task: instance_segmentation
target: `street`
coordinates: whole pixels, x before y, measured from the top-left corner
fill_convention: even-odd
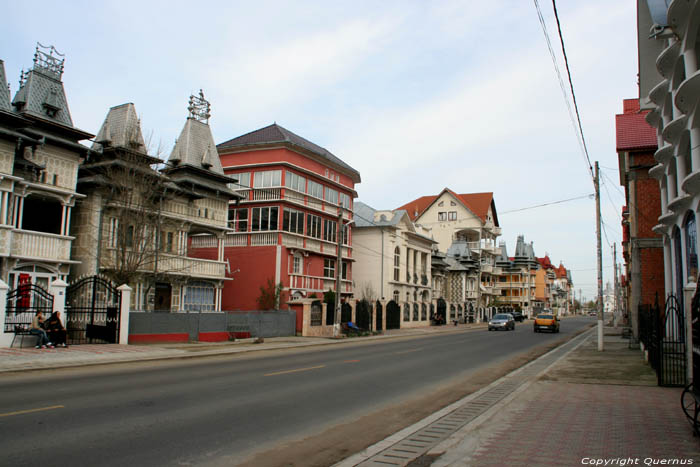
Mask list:
[[[193,465],[230,465],[261,458],[261,453],[272,452],[267,458],[270,466],[282,460],[299,465],[313,465],[294,456],[306,455],[299,442],[317,451],[330,450],[319,464],[354,453],[358,435],[332,436],[332,446],[325,446],[322,434],[340,426],[351,428],[360,417],[371,417],[394,406],[410,406],[421,400],[421,409],[434,411],[449,402],[444,396],[429,404],[431,394],[453,392],[455,400],[471,389],[465,383],[478,372],[505,365],[534,350],[546,348],[596,322],[592,317],[563,319],[560,334],[532,333],[532,320],[516,324],[515,332],[488,332],[485,328],[423,337],[400,338],[370,343],[354,342],[317,349],[266,352],[195,360],[48,372],[3,377],[0,383],[0,445],[3,465]],[[378,441],[395,426],[375,420],[380,430],[367,429],[361,442],[365,445]],[[403,411],[399,416],[407,426],[422,412]]]

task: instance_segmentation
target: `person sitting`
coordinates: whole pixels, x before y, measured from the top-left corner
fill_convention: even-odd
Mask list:
[[[61,321],[59,311],[55,311],[45,322],[45,328],[48,334],[50,339],[54,344],[55,346],[59,346],[65,348],[67,347],[66,340],[66,331]]]
[[[36,347],[37,349],[42,348],[54,348],[53,344],[50,341],[45,330],[43,329],[44,321],[45,321],[41,310],[36,312],[35,316],[32,321],[30,329],[30,334],[38,336],[38,341]]]

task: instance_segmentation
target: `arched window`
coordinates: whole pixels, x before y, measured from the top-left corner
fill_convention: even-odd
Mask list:
[[[396,246],[394,254],[394,281],[399,281],[400,275],[399,276],[400,270],[400,248]]]
[[[680,229],[676,226],[674,226],[672,234],[672,245],[674,253],[676,283],[675,292],[679,298],[682,294],[682,291],[684,280],[683,276],[681,238]]]
[[[691,276],[697,279],[698,264],[697,249],[697,234],[696,219],[693,212],[689,212],[685,219],[683,232],[685,237],[686,257],[687,277],[690,278]]]

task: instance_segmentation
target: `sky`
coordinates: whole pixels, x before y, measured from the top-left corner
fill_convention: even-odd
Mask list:
[[[377,209],[394,209],[422,195],[435,195],[447,187],[459,193],[492,192],[508,253],[512,256],[519,234],[534,245],[535,254],[571,269],[575,292],[590,300],[597,294],[595,212],[593,180],[567,109],[534,3],[520,0],[462,1],[200,1],[9,1],[2,7],[6,17],[26,20],[6,22],[0,32],[0,51],[13,97],[18,88],[20,71],[31,67],[36,44],[53,45],[65,56],[64,84],[74,125],[95,135],[111,106],[134,102],[152,153],[167,158],[187,116],[187,98],[202,89],[213,110],[210,124],[217,144],[275,122],[327,149],[361,173],[362,182],[356,186],[359,200]],[[601,166],[601,205],[604,230],[602,243],[604,283],[613,280],[612,244],[617,244],[617,262],[621,263],[621,206],[625,203],[617,169],[614,115],[622,112],[622,99],[637,98],[636,2],[558,0],[557,7],[590,161]],[[539,2],[560,70],[566,75],[551,2]]]

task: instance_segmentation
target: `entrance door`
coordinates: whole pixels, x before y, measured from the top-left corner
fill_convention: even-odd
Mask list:
[[[155,296],[154,311],[162,311],[169,312],[171,307],[171,302],[172,288],[170,284],[166,283],[156,283],[155,288]]]

